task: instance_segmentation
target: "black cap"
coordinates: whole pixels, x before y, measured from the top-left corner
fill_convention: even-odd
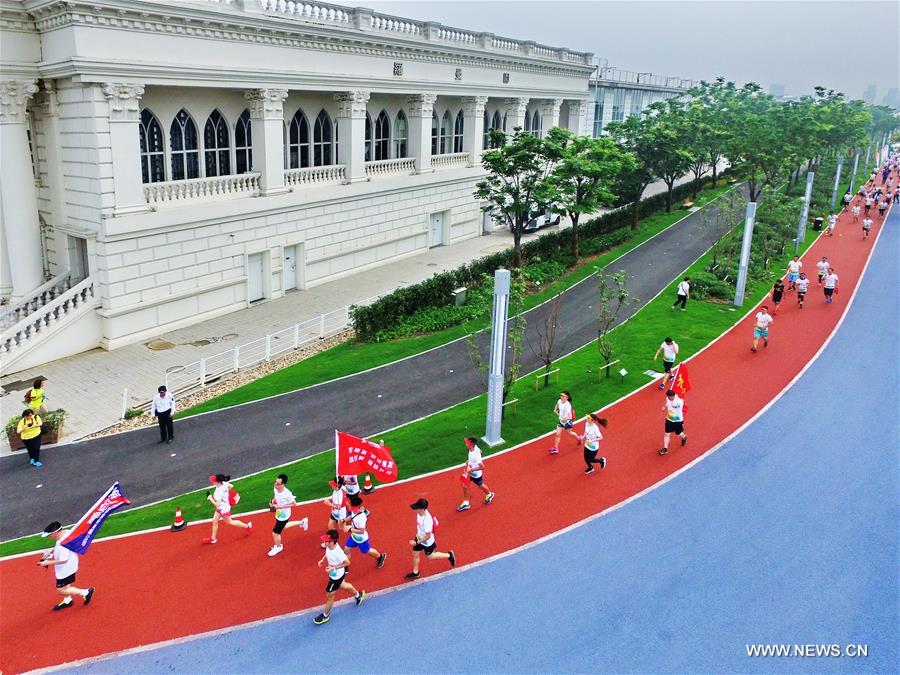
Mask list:
[[[410,508],[415,510],[424,509],[428,509],[428,501],[423,498],[419,498],[417,501],[410,505]]]
[[[42,533],[41,532],[41,537],[46,537],[50,535],[60,531],[62,528],[62,524],[57,521],[53,521],[45,527]]]
[[[677,393],[673,390],[675,389],[669,389],[666,393],[667,396],[675,396],[676,394]]]
[[[167,389],[165,385],[162,385],[158,387],[158,392],[161,393],[167,391]]]

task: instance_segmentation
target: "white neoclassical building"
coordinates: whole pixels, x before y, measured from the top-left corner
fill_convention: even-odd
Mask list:
[[[592,54],[330,4],[268,0],[171,1],[153,0],[0,0],[0,146],[2,150],[2,248],[0,288],[4,299],[0,358],[7,373],[93,347],[114,348],[405,256],[481,234],[485,225],[473,192],[488,127],[521,127],[539,134],[556,125],[586,133]]]

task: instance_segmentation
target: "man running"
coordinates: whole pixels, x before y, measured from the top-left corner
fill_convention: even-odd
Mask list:
[[[756,352],[759,340],[762,339],[764,348],[768,346],[768,327],[774,320],[772,316],[768,313],[768,307],[763,305],[760,310],[756,315],[754,321],[754,337],[753,344],[751,348],[751,352]]]
[[[828,225],[825,232],[826,236],[833,236],[836,225],[837,220],[837,216],[832,212],[827,218]]]
[[[827,272],[823,279],[825,300],[826,303],[832,303],[834,293],[837,292],[838,284],[838,275],[835,273],[833,268],[829,267]]]
[[[54,567],[57,593],[63,596],[62,600],[52,608],[54,612],[73,606],[72,596],[79,596],[83,598],[83,605],[89,605],[94,594],[94,588],[81,589],[74,586],[79,563],[78,555],[61,544],[61,542],[68,533],[57,520],[49,524],[41,534],[41,537],[50,537],[56,541],[52,552],[44,555],[38,565],[45,567]]]
[[[810,278],[807,278],[806,274],[801,272],[797,282],[797,299],[800,310],[803,308],[804,303],[810,282]]]
[[[777,279],[774,284],[771,295],[774,306],[773,314],[777,315],[779,306],[782,300],[785,289],[784,284],[781,279]],[[799,277],[797,281],[799,282]]]
[[[382,553],[372,547],[367,530],[367,521],[369,513],[367,509],[363,508],[363,499],[358,495],[350,496],[351,515],[348,521],[350,526],[350,535],[345,543],[345,552],[349,560],[352,548],[358,548],[362,554],[370,556],[376,559],[376,567],[380,569],[384,564],[387,553]]]
[[[883,218],[887,208],[888,204],[887,197],[883,196],[880,200],[878,204],[878,210],[879,216]]]
[[[861,207],[857,204],[853,206],[851,211],[853,216],[853,221],[854,223],[858,222],[859,217],[861,212]]]
[[[864,235],[864,239],[867,239],[873,223],[872,217],[865,217],[862,223],[862,228]]]
[[[296,521],[290,521],[291,508],[297,505],[294,495],[286,486],[288,479],[287,474],[279,474],[274,483],[274,495],[269,504],[270,510],[275,512],[275,524],[273,528],[273,545],[267,555],[272,558],[283,551],[282,532],[286,529],[300,526],[304,531],[308,529],[308,518],[305,517]]]
[[[787,271],[787,278],[789,285],[788,290],[796,290],[796,281],[802,268],[802,263],[799,258],[799,256],[794,256],[792,260],[788,262]]]
[[[495,495],[484,482],[483,473],[484,464],[480,448],[475,437],[466,437],[465,442],[468,449],[467,463],[462,478],[463,500],[456,510],[461,512],[470,509],[469,497],[470,483],[479,488],[485,495],[484,504],[489,506]]]
[[[823,256],[821,260],[816,263],[817,272],[818,276],[818,285],[821,286],[823,277],[825,276],[830,265],[827,257]]]
[[[865,214],[868,215],[871,208],[874,202],[873,197],[871,193],[867,193],[864,204],[865,208],[864,209]]]
[[[667,455],[668,449],[671,433],[677,434],[681,439],[681,447],[687,443],[687,437],[684,432],[683,401],[672,389],[666,392],[667,399],[665,405],[661,408],[666,412],[664,440],[663,446],[658,452],[659,455]]]
[[[365,596],[365,590],[357,591],[351,584],[345,581],[347,570],[349,566],[349,558],[338,545],[339,533],[331,528],[327,533],[319,538],[325,546],[325,553],[318,563],[319,567],[325,566],[325,570],[328,574],[329,580],[326,586],[326,602],[323,612],[316,616],[313,621],[318,625],[324,624],[330,620],[330,614],[337,590],[343,590],[353,594],[357,606],[362,602]]]
[[[655,362],[662,351],[663,357],[664,375],[659,384],[659,389],[665,389],[667,380],[675,379],[672,371],[679,349],[678,345],[671,337],[667,336],[661,344],[654,357]]]
[[[428,510],[428,500],[421,498],[409,506],[416,512],[416,521],[417,533],[415,539],[409,541],[413,551],[413,570],[405,575],[406,579],[417,579],[420,575],[419,570],[420,552],[424,551],[426,556],[429,560],[448,559],[452,568],[456,563],[455,553],[452,549],[447,553],[437,551],[434,530],[436,521]]]

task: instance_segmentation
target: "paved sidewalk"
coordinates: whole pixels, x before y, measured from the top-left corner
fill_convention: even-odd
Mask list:
[[[38,376],[45,378],[48,402],[50,408],[64,408],[70,413],[64,429],[64,441],[76,440],[119,421],[122,410],[123,389],[128,389],[128,406],[138,406],[150,400],[164,380],[167,370],[192,363],[335,310],[428,278],[436,273],[455,268],[476,258],[512,247],[512,234],[505,228],[489,234],[425,252],[360,273],[304,290],[290,292],[283,297],[158,336],[154,340],[164,340],[176,346],[156,352],[147,346],[150,340],[109,351],[96,349],[2,377],[0,384],[6,392],[0,400],[4,420],[14,415],[31,382]],[[645,197],[665,191],[665,185],[661,181],[646,188]],[[4,435],[0,440],[0,456],[10,453],[8,444]],[[527,234],[525,241],[538,235]],[[562,227],[571,226],[564,220]]]

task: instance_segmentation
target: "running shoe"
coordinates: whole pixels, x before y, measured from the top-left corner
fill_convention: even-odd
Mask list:
[[[607,465],[607,461],[605,457],[601,456],[599,460],[599,462],[601,469],[605,469]]]
[[[313,619],[314,624],[319,625],[326,623],[330,620],[330,616],[323,613],[321,613]]]
[[[661,448],[658,452],[659,455],[665,455],[668,453],[668,449],[666,448]]]
[[[751,347],[750,351],[755,353],[756,351],[757,353],[757,349],[755,347]]]
[[[35,460],[34,459],[30,459],[29,462],[30,465],[34,465],[35,464]]]
[[[386,559],[387,553],[381,553],[377,560],[376,564],[376,568],[382,568],[384,565]]]
[[[485,505],[489,505],[493,500],[495,496],[494,492],[491,492],[485,497],[484,502]]]
[[[89,587],[86,594],[84,597],[83,605],[89,605],[93,597],[95,591],[94,587]]]
[[[268,557],[273,557],[282,552],[283,548],[283,546],[273,546],[268,552]]]
[[[52,609],[54,611],[59,611],[69,607],[74,603],[68,598],[55,605]]]
[[[470,509],[470,505],[468,501],[463,501],[463,502],[459,504],[456,508],[456,510],[460,512],[463,511]]]
[[[593,466],[589,466],[591,467],[586,468],[583,473],[586,474],[590,474],[594,472],[595,470]]]
[[[449,560],[451,567],[455,567],[456,563],[456,559],[455,554],[453,550],[449,550]]]
[[[253,530],[252,531],[253,523],[248,521],[246,531],[246,536],[248,536],[252,534]]]
[[[300,525],[301,528],[305,531],[309,530],[308,529],[309,520],[308,517],[305,517],[299,521]]]
[[[661,382],[659,385],[659,389],[661,390],[665,389],[665,382]]]
[[[417,572],[410,572],[405,575],[405,579],[415,579],[419,577],[421,573]]]
[[[366,593],[365,590],[361,590],[356,594],[355,599],[356,606],[359,606],[362,602],[364,598]]]
[[[556,448],[555,446],[550,448],[550,454],[558,454],[559,451],[557,447]]]
[[[681,439],[681,446],[685,446],[687,442],[687,437],[685,436],[684,435]]]
[[[218,540],[207,537],[202,540],[202,543],[206,545],[209,544],[216,544]]]
[[[765,349],[768,345],[768,341],[766,340],[764,340],[764,347]]]
[[[38,461],[34,461],[34,466],[38,468],[43,466],[42,462]]]

